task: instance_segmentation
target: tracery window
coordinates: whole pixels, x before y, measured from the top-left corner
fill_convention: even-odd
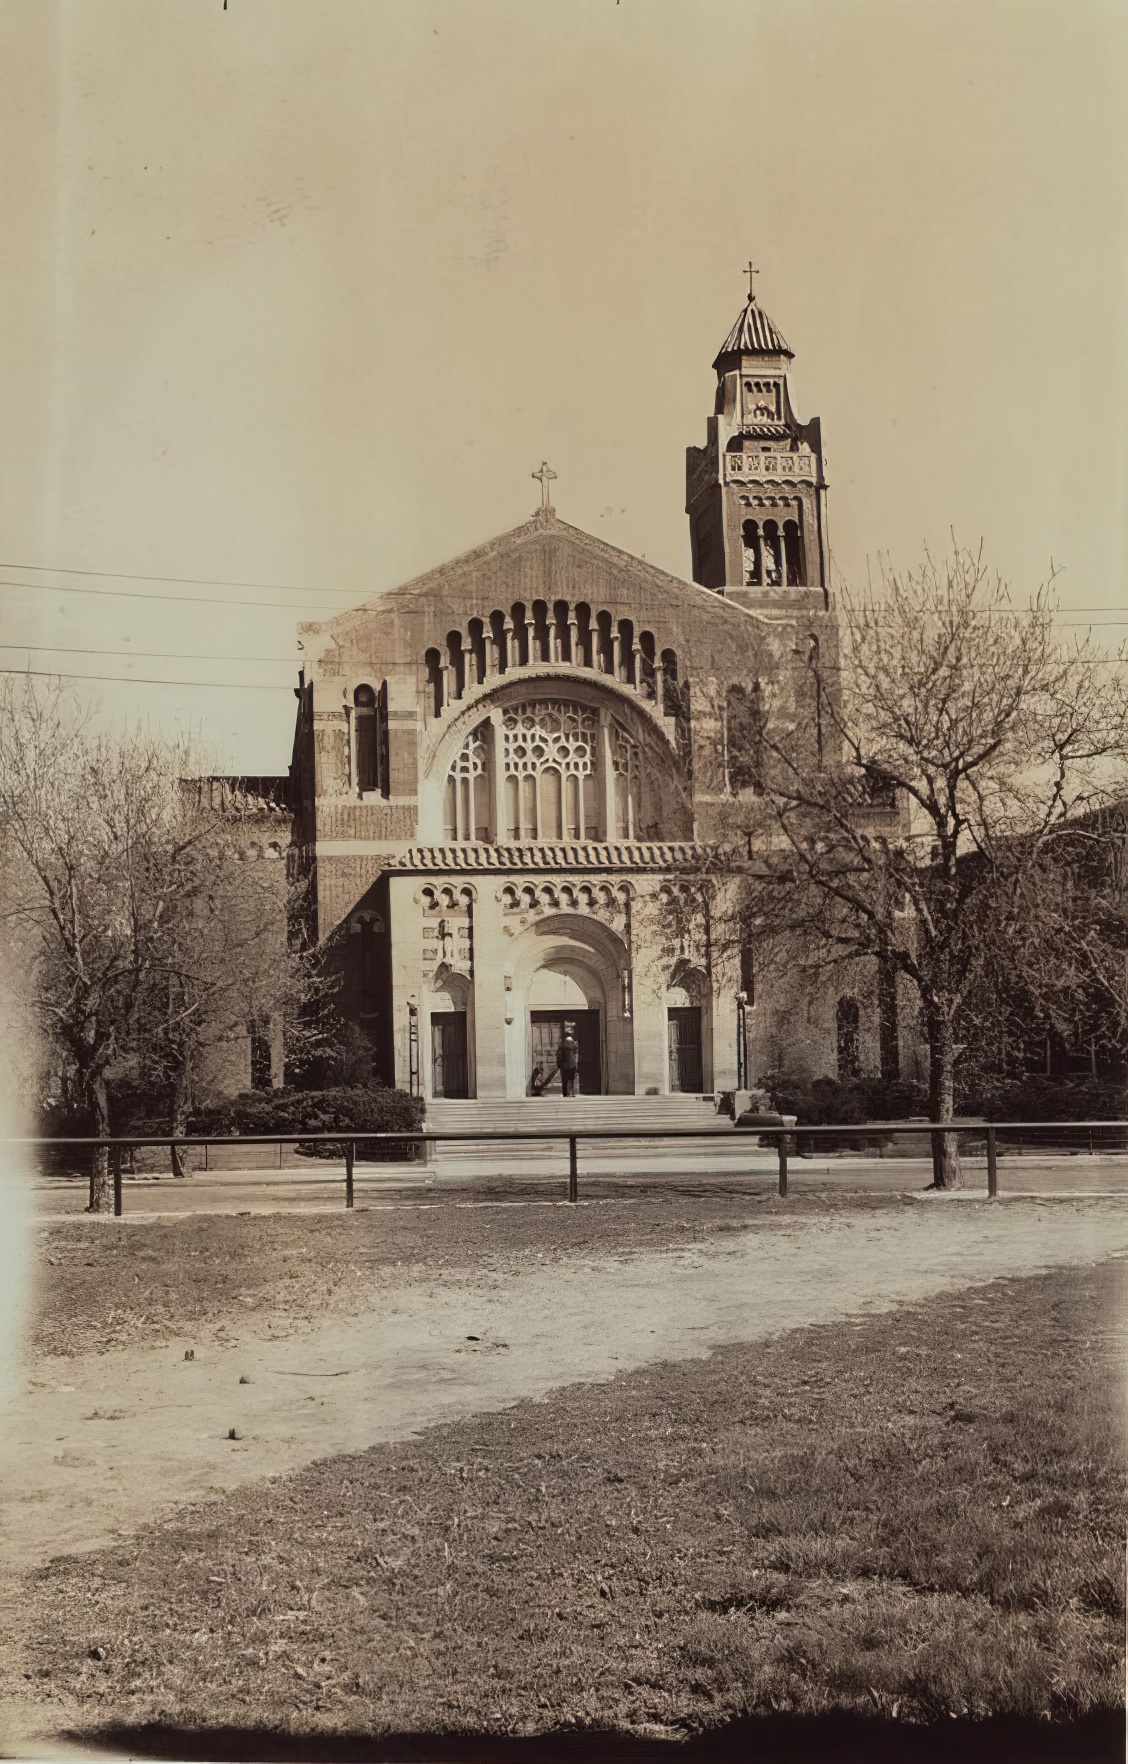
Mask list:
[[[636,788],[636,760],[637,750],[635,744],[618,724],[611,726],[611,758],[615,795],[616,831],[622,836],[630,838],[634,836]]]
[[[598,714],[585,706],[565,701],[548,700],[510,706],[504,711],[502,724],[506,830],[508,838],[546,840],[598,836],[600,820],[597,787],[600,724]]]
[[[585,705],[564,700],[546,699],[509,705],[473,732],[458,753],[446,783],[445,838],[454,841],[502,838],[516,842],[637,837],[640,773],[636,741],[615,719]],[[500,767],[501,779],[494,778],[495,762]]]
[[[456,757],[447,780],[444,810],[444,833],[449,841],[488,840],[490,836],[490,810],[486,739],[489,733],[489,724],[483,724],[470,733]]]

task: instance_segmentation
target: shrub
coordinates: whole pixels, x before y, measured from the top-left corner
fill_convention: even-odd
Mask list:
[[[988,1119],[1029,1121],[1116,1120],[1125,1119],[1128,1092],[1123,1082],[1085,1077],[1050,1077],[1043,1074],[1026,1074],[1016,1077],[974,1074],[960,1088],[960,1106],[965,1111]]]
[[[425,1109],[424,1100],[395,1089],[359,1086],[318,1090],[290,1089],[244,1093],[192,1114],[189,1133],[227,1136],[341,1132],[411,1131],[422,1126]],[[412,1161],[418,1149],[410,1144],[381,1147],[357,1147],[358,1162]],[[298,1149],[306,1155],[337,1158],[344,1154],[344,1140],[300,1143]]]
[[[798,1126],[861,1125],[873,1121],[902,1120],[926,1113],[927,1094],[924,1086],[913,1081],[872,1078],[845,1080],[823,1077],[812,1080],[781,1072],[766,1075],[761,1081],[778,1112],[796,1116]],[[851,1136],[838,1140],[824,1134],[814,1138],[796,1134],[797,1149],[803,1152],[875,1147],[885,1143],[888,1136]]]

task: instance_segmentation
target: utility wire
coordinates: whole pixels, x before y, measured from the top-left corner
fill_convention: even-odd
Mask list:
[[[0,640],[0,648],[23,652],[116,657],[120,659],[159,659],[219,662],[243,662],[281,664],[296,667],[301,665],[301,656],[278,657],[201,654],[174,652],[147,652],[128,649],[103,649],[57,644],[30,644]]]
[[[0,588],[54,594],[74,594],[147,600],[156,604],[183,603],[190,605],[244,606],[255,608],[277,607],[296,614],[304,603],[283,603],[261,600],[238,599],[227,596],[189,596],[174,594],[157,594],[136,590],[108,589],[67,584],[51,584],[15,581],[9,578],[0,578]],[[325,606],[311,599],[305,604],[316,607],[331,615],[335,611],[344,611],[361,606],[363,601],[342,601],[339,607]]]
[[[39,573],[63,574],[115,580],[144,581],[200,586],[224,586],[304,593],[308,590],[293,585],[207,578],[186,578],[177,576],[151,575],[60,566],[46,566],[0,559],[0,569],[14,568]]]
[[[152,678],[139,676],[113,676],[96,673],[76,673],[68,670],[26,669],[0,665],[0,675],[72,680],[105,683],[158,685],[164,687],[220,688],[238,690],[260,690],[274,692],[296,690],[291,683],[234,682]]]
[[[320,591],[284,584],[137,574],[127,572],[88,570],[62,566],[45,566],[0,559],[0,570],[14,568],[37,573],[60,574],[100,579],[163,583],[184,586],[224,586],[275,592],[281,591],[308,596],[307,601],[294,603],[293,611],[304,605],[333,609],[318,597]],[[85,593],[163,601],[183,601],[189,604],[209,604],[276,607],[291,611],[290,603],[236,600],[227,596],[215,597],[150,594],[135,590],[112,590],[33,582],[20,582],[0,577],[0,587],[59,593]],[[1128,624],[1128,614],[1118,615],[1112,606],[1063,608],[1068,613],[1112,614],[1094,619],[1056,619],[1058,625]],[[362,594],[359,600],[351,596],[340,600],[339,610],[359,609],[367,598],[377,597]],[[1022,609],[1016,607],[1014,616],[1021,616]]]

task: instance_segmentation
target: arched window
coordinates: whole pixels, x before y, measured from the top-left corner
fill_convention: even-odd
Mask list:
[[[749,519],[744,522],[742,530],[744,557],[744,577],[745,585],[752,586],[762,585],[762,557],[760,541],[759,522]]]
[[[428,698],[430,713],[436,717],[442,714],[444,699],[445,674],[439,649],[431,647],[426,650],[424,659],[427,672]]]
[[[859,1038],[860,1016],[858,999],[852,995],[844,995],[838,999],[836,1011],[837,1059],[838,1076],[840,1080],[857,1079],[860,1075],[860,1053]]]
[[[369,684],[356,687],[354,698],[356,788],[361,794],[378,790],[380,783],[378,709],[376,692]]]
[[[769,520],[764,523],[763,539],[764,561],[764,581],[766,586],[780,586],[784,580],[781,541],[777,521]]]
[[[747,789],[760,790],[763,786],[764,740],[764,718],[761,686],[758,680],[750,686],[735,682],[727,688],[724,727],[727,786],[733,793]]]
[[[797,521],[790,520],[784,523],[783,535],[786,582],[788,586],[798,586],[803,584],[804,572],[800,529]]]
[[[447,778],[444,806],[444,836],[448,842],[485,841],[490,838],[490,797],[486,740],[490,726],[486,724],[473,731],[463,744]]]
[[[254,1016],[249,1023],[251,1090],[270,1090],[273,1080],[273,1062],[269,1019]]]
[[[561,700],[515,704],[504,711],[502,745],[505,776],[505,813],[507,837],[513,840],[550,840],[597,837],[599,833],[596,781],[599,743],[599,717],[586,707]]]

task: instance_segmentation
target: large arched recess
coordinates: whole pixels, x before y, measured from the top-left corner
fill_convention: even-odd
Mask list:
[[[639,748],[641,800],[636,839],[687,839],[693,837],[693,809],[689,783],[674,747],[674,721],[658,714],[629,688],[600,675],[545,672],[499,680],[494,688],[476,695],[472,704],[462,706],[425,753],[420,777],[419,836],[421,843],[442,843],[444,838],[444,792],[451,767],[470,733],[508,707],[538,701],[569,701],[607,714],[625,730]]]
[[[512,984],[506,1046],[507,1092],[511,1097],[526,1094],[531,1063],[530,1018],[532,1007],[542,998],[537,979],[551,973],[566,978],[578,1001],[581,995],[585,1006],[600,1013],[602,1088],[607,1093],[633,1094],[634,1088],[634,1044],[632,1019],[626,1014],[624,977],[630,963],[626,945],[617,931],[586,915],[562,911],[537,919],[520,932],[512,948]]]

